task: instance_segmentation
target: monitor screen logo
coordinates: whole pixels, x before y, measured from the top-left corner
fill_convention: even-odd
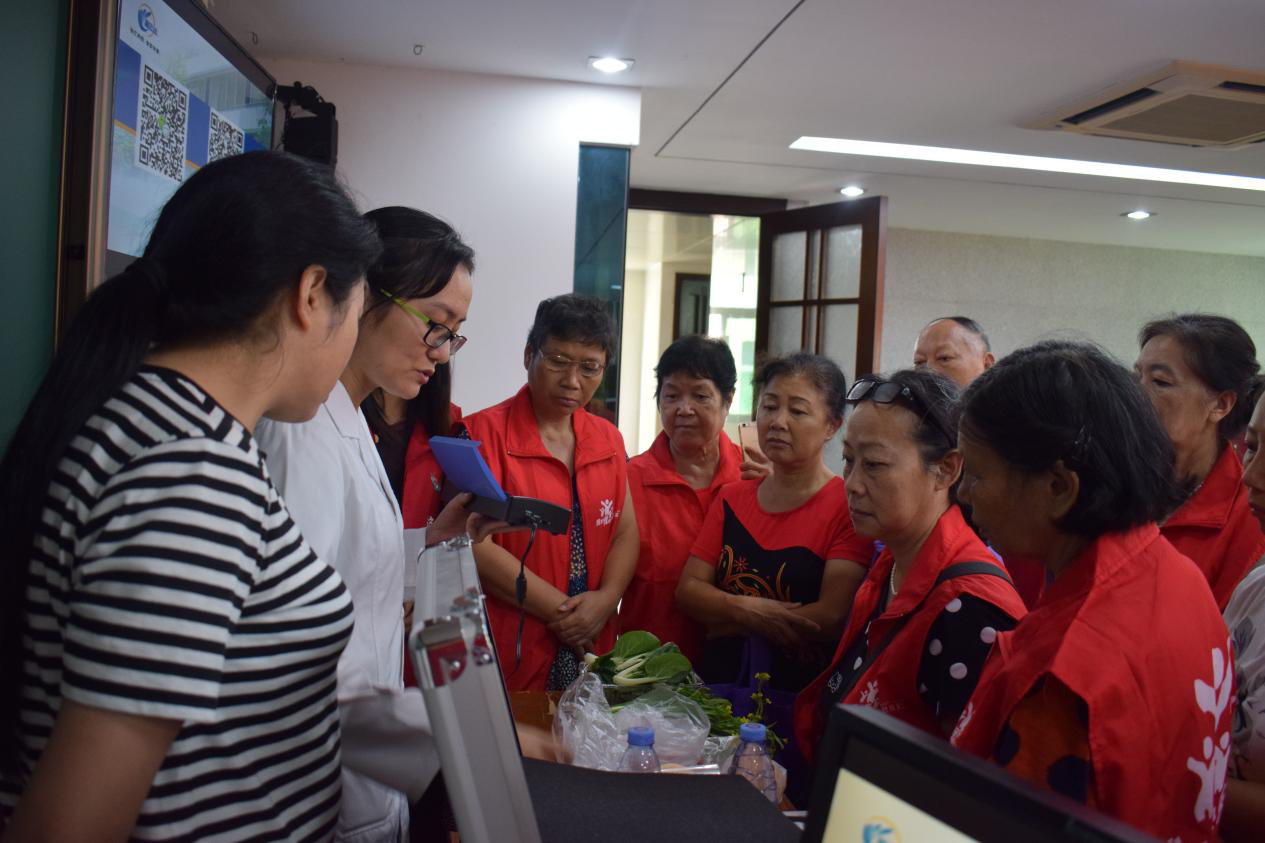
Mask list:
[[[900,835],[890,820],[882,817],[871,817],[865,821],[862,830],[862,843],[900,843]]]
[[[138,7],[137,16],[137,23],[141,32],[151,34],[157,37],[158,33],[155,15],[151,7],[147,4],[142,4]]]

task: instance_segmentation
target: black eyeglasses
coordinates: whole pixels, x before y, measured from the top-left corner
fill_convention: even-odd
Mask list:
[[[902,399],[921,415],[922,420],[929,419],[951,447],[956,447],[956,436],[949,432],[938,418],[918,395],[904,385],[893,381],[886,381],[873,378],[863,378],[856,381],[848,392],[846,400],[854,404],[866,400],[881,404],[890,404]]]
[[[424,314],[411,306],[400,297],[384,289],[380,289],[381,293],[395,305],[420,321],[425,328],[422,338],[424,345],[436,350],[442,348],[445,343],[451,343],[449,353],[454,356],[466,343],[467,338],[454,332],[446,326],[430,319]]]

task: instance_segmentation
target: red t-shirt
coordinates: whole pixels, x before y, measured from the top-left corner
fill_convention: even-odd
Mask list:
[[[835,476],[807,502],[788,512],[769,513],[759,504],[757,492],[762,479],[740,481],[724,487],[713,502],[690,553],[716,567],[714,585],[727,592],[806,604],[819,600],[826,560],[846,559],[868,567],[874,555],[874,541],[859,537],[852,526],[843,479]],[[773,653],[770,687],[781,690],[798,691],[826,667],[834,646],[828,644],[795,653]],[[737,681],[742,639],[728,636],[707,641],[700,675],[708,682]]]
[[[687,657],[696,662],[701,658],[704,632],[701,626],[683,613],[675,603],[675,593],[681,573],[705,516],[721,487],[740,479],[741,451],[722,431],[719,435],[719,459],[711,485],[703,489],[692,488],[677,471],[666,434],[660,433],[650,448],[628,463],[628,480],[637,518],[640,537],[640,553],[636,572],[622,598],[618,618],[619,632],[640,629],[650,631],[662,641],[676,643]]]

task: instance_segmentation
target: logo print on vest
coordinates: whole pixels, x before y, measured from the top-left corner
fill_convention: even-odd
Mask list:
[[[600,527],[610,525],[613,521],[615,517],[612,499],[603,499],[600,504],[600,508],[599,515],[594,525]]]
[[[1187,759],[1186,767],[1200,778],[1200,788],[1194,807],[1195,821],[1209,820],[1215,823],[1219,821],[1224,801],[1230,751],[1230,737],[1228,729],[1217,734],[1220,728],[1220,720],[1229,703],[1232,685],[1228,654],[1231,642],[1227,641],[1226,653],[1215,647],[1211,652],[1212,685],[1200,679],[1194,680],[1195,701],[1200,710],[1214,717],[1212,734],[1204,737],[1202,744],[1202,761],[1192,756]]]

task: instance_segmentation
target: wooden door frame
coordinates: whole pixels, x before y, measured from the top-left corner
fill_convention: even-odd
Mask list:
[[[804,325],[801,336],[806,332],[809,306],[818,305],[816,336],[812,347],[820,349],[825,305],[856,304],[858,309],[856,374],[875,372],[880,358],[886,243],[887,197],[879,196],[868,198],[764,214],[761,219],[758,277],[756,344],[757,358],[768,353],[770,314],[772,303],[772,242],[778,234],[790,232],[822,230],[843,226],[861,225],[862,231],[859,289],[857,298],[823,298],[820,294],[826,270],[819,256],[818,291],[809,290],[807,265],[812,256],[805,249],[805,301],[786,304],[803,307]],[[820,251],[824,257],[826,239],[820,238]]]
[[[711,274],[684,272],[675,272],[673,276],[673,341],[681,336],[680,332],[681,286],[681,281],[706,281],[710,287]]]

